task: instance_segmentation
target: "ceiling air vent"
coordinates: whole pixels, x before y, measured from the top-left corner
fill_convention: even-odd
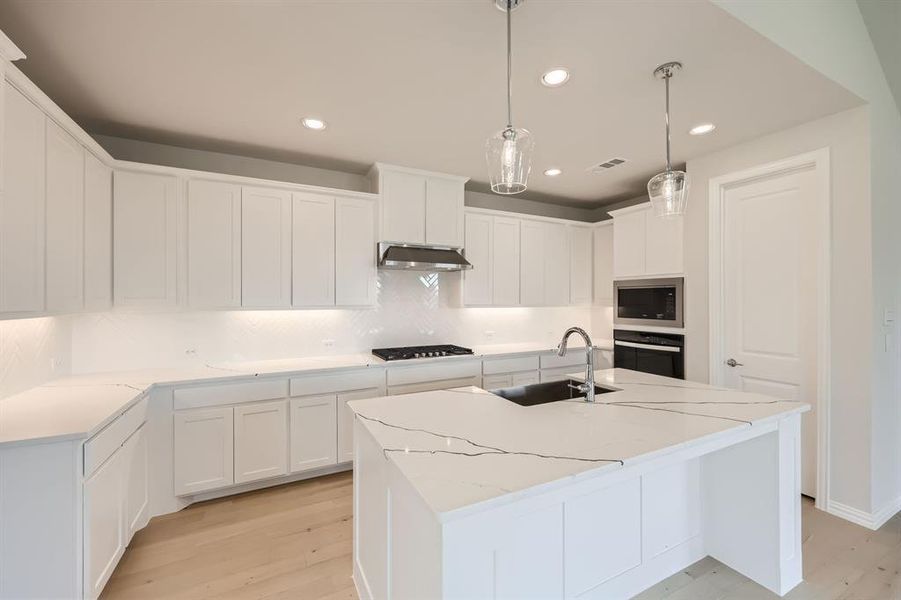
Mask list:
[[[621,165],[627,162],[627,160],[623,158],[612,158],[608,160],[591,166],[586,171],[593,173],[602,173],[608,170]]]

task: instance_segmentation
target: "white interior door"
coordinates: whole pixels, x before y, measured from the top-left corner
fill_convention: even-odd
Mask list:
[[[809,169],[752,180],[727,189],[723,197],[723,323],[724,328],[722,378],[728,387],[811,404],[815,408],[802,417],[802,493],[813,496],[816,490],[816,452],[817,254],[816,223],[817,201],[816,170]]]

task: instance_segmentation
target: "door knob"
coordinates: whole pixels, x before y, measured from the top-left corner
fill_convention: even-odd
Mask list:
[[[743,364],[738,362],[733,358],[730,358],[724,362],[730,367],[743,366]]]

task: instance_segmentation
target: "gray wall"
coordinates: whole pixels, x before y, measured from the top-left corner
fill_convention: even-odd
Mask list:
[[[197,170],[359,191],[368,191],[369,185],[365,173],[354,173],[311,167],[302,165],[181,147],[97,134],[91,136],[116,159]],[[553,217],[589,222],[595,222],[609,218],[605,211],[647,200],[640,198],[616,203],[603,208],[575,207],[531,200],[516,196],[504,196],[470,190],[465,191],[466,206],[507,211],[531,215]]]

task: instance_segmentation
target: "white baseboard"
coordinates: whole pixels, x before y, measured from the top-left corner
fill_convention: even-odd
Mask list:
[[[870,513],[838,502],[832,501],[827,501],[826,512],[838,517],[862,526],[872,530],[877,530],[896,514],[901,510],[901,496],[875,513]]]

